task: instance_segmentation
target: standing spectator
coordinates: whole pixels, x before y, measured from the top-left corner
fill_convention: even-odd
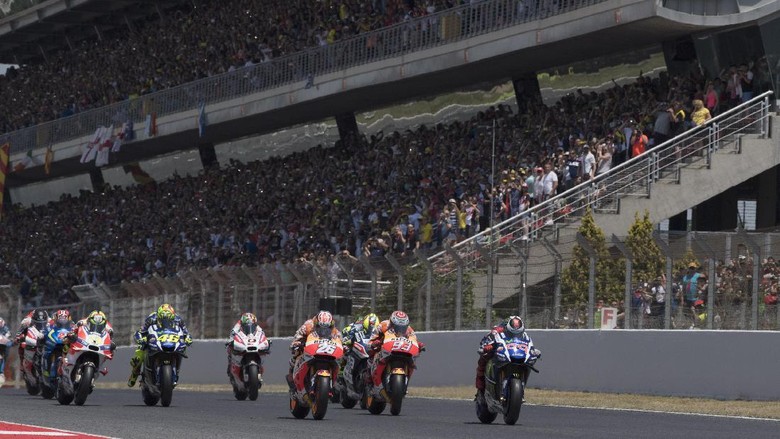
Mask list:
[[[552,162],[548,161],[544,165],[544,175],[542,178],[542,189],[543,193],[542,200],[545,201],[555,196],[558,185],[558,178],[556,174],[553,170]],[[549,218],[545,221],[545,226],[549,226],[554,224],[552,216],[553,207],[548,207],[545,216],[549,215]]]
[[[673,110],[670,108],[666,108],[662,103],[655,115],[655,119],[652,136],[653,136],[653,143],[654,147],[659,145],[672,138],[672,116]]]
[[[687,272],[682,279],[682,290],[686,313],[691,320],[691,330],[695,327],[697,319],[696,320],[695,302],[700,299],[699,288],[699,281],[702,276],[697,270],[698,268],[698,263],[692,262],[688,264]]]
[[[413,255],[415,250],[419,249],[421,244],[416,231],[414,225],[410,223],[407,225],[407,229],[405,239],[405,243],[406,247],[405,251],[405,255]]]
[[[746,64],[742,64],[739,68],[738,74],[739,78],[739,82],[741,90],[741,101],[744,102],[748,101],[753,98],[753,84],[754,74],[752,70]]]
[[[648,138],[647,137],[640,128],[636,128],[632,134],[630,143],[631,145],[631,158],[635,158],[645,153],[648,142]]]
[[[600,143],[598,146],[598,158],[596,168],[596,175],[600,175],[608,172],[611,168],[612,162],[612,158],[611,147],[606,143]]]
[[[582,164],[582,181],[585,182],[590,180],[595,177],[596,165],[596,158],[591,150],[592,146],[588,144],[583,145]]]
[[[704,123],[712,117],[708,109],[704,105],[702,100],[697,99],[693,101],[693,111],[691,114],[691,118],[694,125],[697,126],[703,125]]]
[[[715,87],[712,81],[709,81],[707,84],[704,99],[705,103],[705,107],[709,110],[710,114],[714,116],[714,115],[718,114],[718,110],[719,100],[718,92]]]

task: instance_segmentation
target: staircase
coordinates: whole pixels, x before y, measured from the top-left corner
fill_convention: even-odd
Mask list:
[[[488,300],[487,258],[490,238],[485,232],[453,247],[465,261],[475,284],[476,306],[498,303],[522,291],[524,255],[528,255],[525,287],[537,284],[555,275],[555,250],[561,255],[564,269],[569,260],[576,241],[579,218],[588,206],[593,209],[596,222],[607,236],[626,234],[637,213],[642,214],[647,210],[654,224],[697,205],[728,189],[780,164],[780,118],[769,114],[769,91],[740,106],[712,119],[705,125],[691,130],[661,145],[644,155],[624,163],[593,181],[573,188],[531,209],[531,241],[522,241],[522,221],[518,218],[512,218],[494,227],[494,252],[496,256],[493,279],[492,300]],[[443,252],[430,258],[439,273],[447,273],[458,269],[453,259]],[[564,215],[556,214],[566,205],[572,210]],[[555,226],[544,226],[545,221],[555,217]]]

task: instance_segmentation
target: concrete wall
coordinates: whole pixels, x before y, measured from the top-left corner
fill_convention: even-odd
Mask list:
[[[767,400],[780,398],[780,386],[776,385],[776,376],[780,362],[780,350],[776,349],[780,336],[777,332],[725,331],[666,331],[530,330],[530,334],[543,355],[537,364],[540,374],[533,374],[529,382],[532,387],[561,390],[703,397],[730,399],[752,399]],[[479,331],[457,332],[419,333],[420,339],[426,343],[427,351],[418,359],[418,369],[413,379],[413,386],[473,386],[478,344],[484,333]],[[184,364],[181,379],[182,383],[227,384],[226,368],[227,362],[223,341],[196,341],[188,352],[189,358]],[[265,366],[265,383],[283,384],[289,358],[289,338],[275,340]],[[126,381],[132,348],[119,348],[108,375],[100,381]]]

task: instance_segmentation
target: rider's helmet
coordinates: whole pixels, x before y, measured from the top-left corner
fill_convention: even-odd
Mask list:
[[[521,336],[525,331],[523,320],[519,316],[513,315],[515,316],[510,316],[507,320],[505,325],[507,333],[513,336]]]
[[[102,332],[106,329],[107,319],[105,315],[102,311],[94,310],[89,315],[86,320],[86,324],[87,328],[90,332]]]
[[[173,307],[169,304],[162,304],[158,309],[156,314],[157,320],[157,324],[163,327],[171,327],[174,321],[175,317],[175,312]]]
[[[390,322],[391,326],[396,334],[405,335],[408,328],[410,321],[408,316],[404,311],[397,310],[392,313],[390,318]]]
[[[255,315],[251,313],[244,313],[240,319],[240,324],[242,332],[247,335],[252,334],[256,331],[257,327],[257,319]]]
[[[59,328],[65,328],[69,327],[72,322],[70,311],[63,309],[56,311],[54,318],[54,324]]]
[[[32,316],[31,322],[34,327],[40,331],[44,331],[45,330],[49,320],[49,314],[44,310],[35,310]]]
[[[378,324],[379,320],[376,314],[372,313],[366,315],[362,322],[363,328],[366,333],[369,333],[373,331],[374,327]]]
[[[327,311],[320,311],[313,320],[314,324],[314,330],[318,336],[323,337],[329,337],[331,334],[335,324],[333,317],[331,313]]]

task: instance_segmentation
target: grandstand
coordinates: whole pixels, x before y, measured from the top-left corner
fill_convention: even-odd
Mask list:
[[[8,133],[14,171],[7,175],[6,199],[24,198],[24,185],[38,181],[63,188],[86,177],[93,188],[32,209],[7,208],[3,219],[0,284],[7,284],[5,304],[14,308],[77,303],[81,311],[99,304],[127,327],[162,298],[174,302],[202,336],[218,336],[224,323],[250,303],[278,335],[317,307],[319,298],[337,297],[351,300],[354,307],[407,307],[426,329],[482,327],[490,320],[492,306],[511,307],[531,316],[528,287],[560,274],[572,245],[579,211],[588,206],[596,209],[598,223],[611,234],[623,234],[634,212],[647,208],[657,223],[759,176],[760,228],[777,224],[777,134],[770,129],[769,96],[760,92],[774,89],[772,46],[761,44],[762,32],[771,32],[776,6],[761,2],[743,10],[721,9],[711,21],[681,2],[623,1],[618,8],[610,1],[511,2],[491,0],[415,18],[324,46],[208,78],[164,92],[123,94],[120,103]],[[752,39],[764,49],[753,49],[756,100],[721,103],[718,118],[659,147],[657,151],[621,164],[582,187],[575,180],[560,188],[559,197],[533,208],[530,228],[508,212],[489,215],[502,197],[490,198],[491,187],[508,195],[519,174],[529,173],[559,151],[579,152],[578,140],[605,139],[623,129],[652,128],[660,104],[679,99],[687,106],[713,74],[687,71],[696,61],[685,56],[692,30],[709,30],[711,41],[695,50],[723,50],[721,63],[746,63],[747,59],[728,56],[728,34]],[[516,106],[503,105],[481,112],[468,120],[367,137],[358,132],[354,112],[375,105],[511,76],[518,95]],[[532,71],[607,52],[661,42],[669,74],[594,93],[569,96],[550,107],[542,104]],[[325,116],[336,116],[342,138],[333,149],[320,146],[282,158],[216,167],[219,142]],[[154,183],[136,162],[154,155],[198,146],[203,172]],[[451,247],[448,199],[467,200],[480,206],[482,234]],[[130,188],[115,187],[98,166],[83,163],[88,143],[107,160],[106,169],[122,164],[140,185]],[[728,228],[730,219],[709,219],[704,213],[695,219],[699,228]],[[755,286],[750,319],[727,325],[760,327]],[[411,223],[419,230],[424,252],[406,247]],[[539,294],[547,313],[562,313],[549,294]],[[558,325],[562,316],[533,318],[537,326]],[[621,32],[637,32],[641,37],[602,44]],[[381,35],[384,50],[364,51],[368,41]],[[516,47],[505,46],[535,32],[537,41]],[[173,17],[196,17],[198,12],[174,8]],[[449,55],[467,53],[474,58],[450,64]],[[538,61],[509,68],[511,57]],[[591,326],[595,297],[590,298],[585,321]],[[431,316],[431,310],[449,310],[456,318]],[[44,173],[43,159],[48,148],[55,156]],[[456,35],[447,38],[452,17],[458,17]],[[334,51],[348,48],[345,58],[330,57]],[[567,213],[560,215],[557,208],[573,200]],[[546,267],[533,274],[529,260]],[[422,272],[404,268],[418,262]],[[465,44],[482,50],[462,51]],[[438,33],[430,33],[434,17]]]

